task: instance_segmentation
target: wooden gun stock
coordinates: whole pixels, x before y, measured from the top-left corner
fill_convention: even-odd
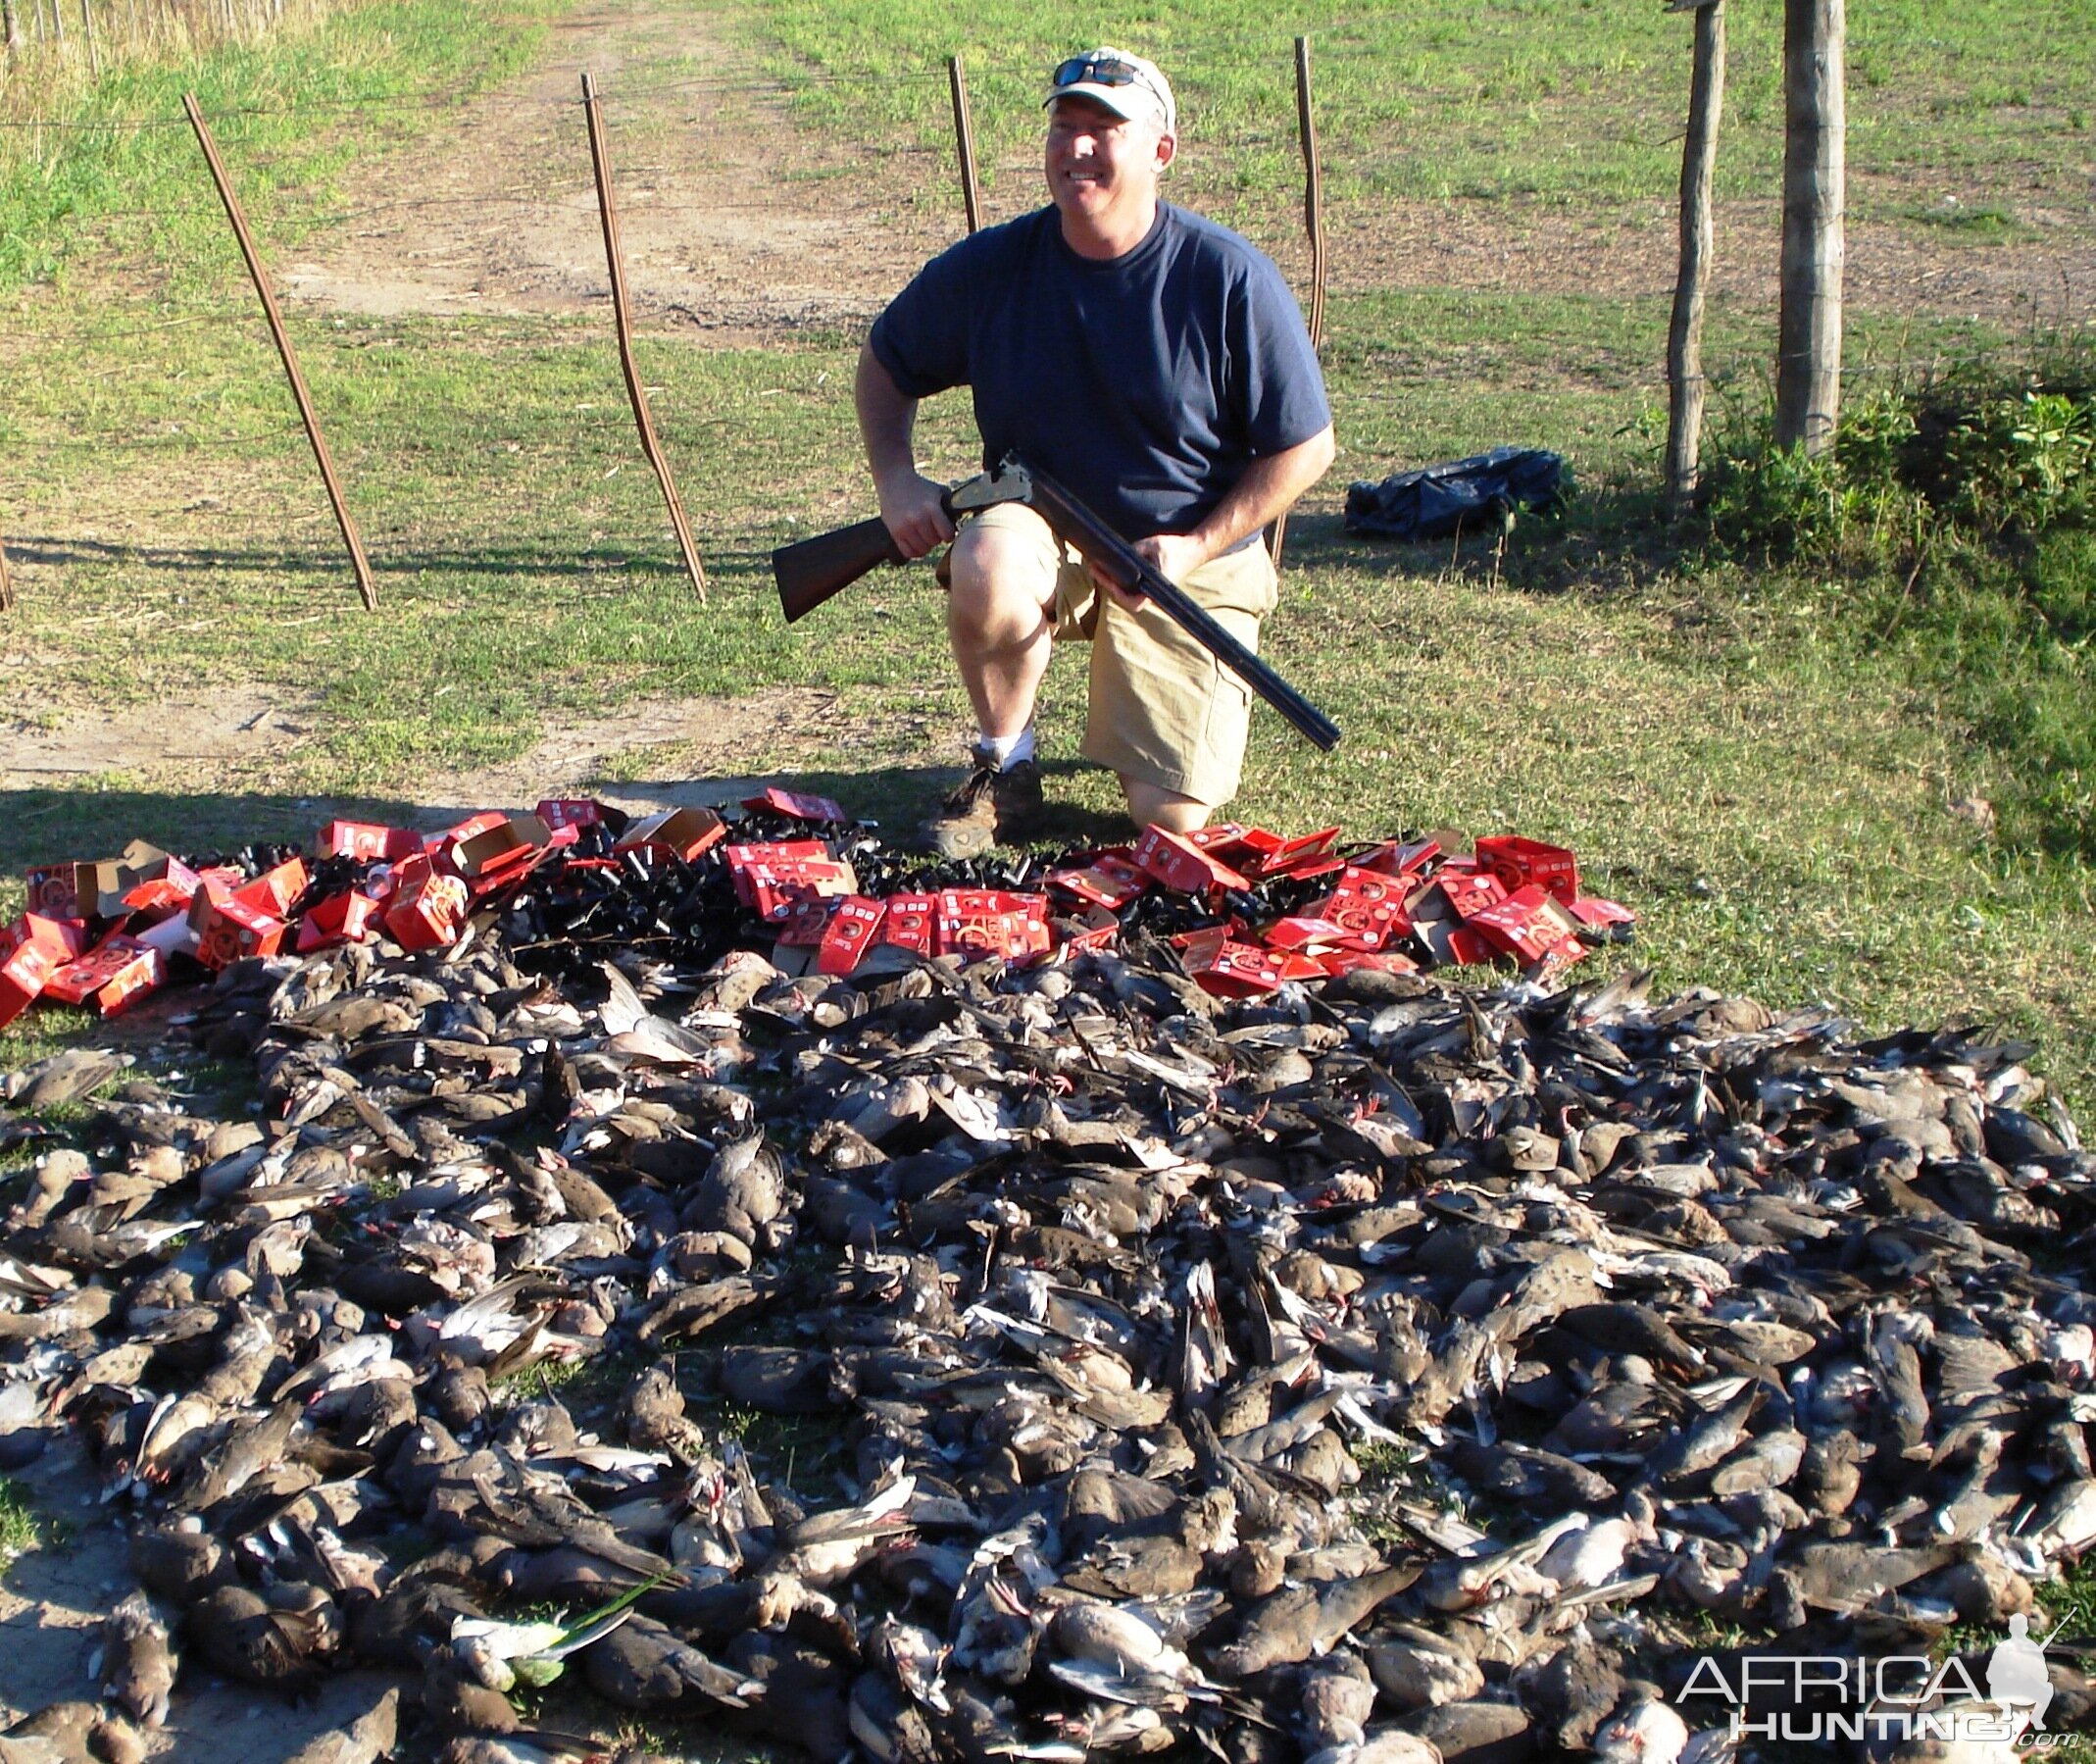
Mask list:
[[[906,561],[878,516],[774,550],[772,562],[786,622],[794,622],[881,564],[901,564]]]

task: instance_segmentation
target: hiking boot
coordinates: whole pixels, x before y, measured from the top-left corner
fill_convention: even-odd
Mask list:
[[[942,802],[938,813],[923,825],[923,838],[930,848],[948,859],[979,856],[998,844],[1023,842],[1038,831],[1045,811],[1038,765],[1027,759],[1000,772],[982,748],[973,750],[971,776]]]

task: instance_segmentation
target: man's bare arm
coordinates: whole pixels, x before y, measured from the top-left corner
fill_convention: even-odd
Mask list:
[[[882,518],[897,545],[908,558],[923,556],[953,536],[953,527],[938,501],[945,487],[918,473],[913,439],[918,401],[904,396],[868,343],[861,348],[854,387],[856,413]]]
[[[1334,428],[1329,424],[1322,432],[1288,449],[1253,460],[1211,514],[1188,535],[1155,535],[1137,542],[1133,548],[1150,559],[1170,580],[1182,581],[1188,573],[1224,552],[1292,507],[1301,496],[1326,473],[1335,456]]]

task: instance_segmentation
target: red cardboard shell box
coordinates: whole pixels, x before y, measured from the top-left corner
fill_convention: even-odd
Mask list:
[[[1511,895],[1533,883],[1569,908],[1579,894],[1576,860],[1570,850],[1518,835],[1487,835],[1474,840],[1477,861],[1497,876]]]
[[[1459,919],[1469,922],[1506,898],[1509,891],[1494,873],[1470,861],[1458,859],[1444,865],[1436,875],[1433,884]]]
[[[1171,832],[1153,824],[1145,829],[1134,848],[1133,859],[1138,867],[1175,892],[1198,894],[1220,889],[1246,889],[1250,884],[1245,877],[1201,849],[1190,838]]]
[[[449,945],[457,939],[468,903],[468,886],[460,877],[437,873],[427,861],[411,859],[395,872],[395,885],[383,915],[384,930],[403,950],[411,953]]]
[[[592,799],[542,799],[535,805],[534,813],[557,835],[569,830],[578,831],[594,825],[612,825],[604,804]]]
[[[1310,950],[1337,946],[1355,946],[1355,938],[1344,927],[1330,920],[1309,915],[1289,915],[1275,921],[1262,932],[1262,941],[1275,949]]]
[[[381,825],[336,820],[325,824],[319,832],[316,842],[318,851],[323,857],[346,857],[361,862],[394,862],[423,852],[422,837],[413,832]]]
[[[1276,990],[1285,981],[1326,978],[1322,965],[1301,955],[1225,938],[1218,943],[1203,942],[1188,949],[1184,962],[1186,972],[1204,990],[1224,997],[1249,997]]]
[[[761,880],[774,880],[792,865],[829,860],[829,848],[820,839],[797,840],[732,844],[725,847],[725,857],[736,898],[742,905],[758,910],[758,884]],[[855,886],[840,892],[856,892]]]
[[[826,858],[798,860],[752,866],[736,874],[738,882],[748,886],[749,903],[761,918],[774,925],[787,920],[800,902],[810,899],[826,902],[858,892],[856,875],[850,865]]]
[[[1048,952],[1051,944],[1045,897],[998,890],[947,889],[937,895],[936,948],[939,954],[958,954],[971,961],[995,957],[1013,962]]]
[[[122,933],[111,936],[91,952],[54,973],[44,993],[55,1001],[78,1005],[91,1000],[102,1017],[113,1017],[167,982],[167,960],[160,950]]]
[[[286,918],[290,909],[306,891],[311,878],[302,859],[293,857],[234,890],[233,901],[277,918]]]
[[[1085,863],[1050,872],[1044,879],[1046,884],[1070,894],[1083,902],[1117,912],[1138,898],[1152,886],[1151,879],[1130,861],[1131,854],[1124,848],[1092,853]]]
[[[875,941],[887,912],[883,902],[857,894],[839,900],[822,937],[817,965],[819,972],[834,975],[850,974]]]
[[[122,897],[126,915],[143,915],[155,921],[185,912],[206,880],[171,858],[166,875],[137,884]]]
[[[1364,968],[1394,975],[1413,974],[1419,972],[1419,964],[1409,956],[1393,951],[1366,951],[1338,948],[1321,952],[1317,958],[1326,975],[1335,978]]]
[[[1399,877],[1416,878],[1422,876],[1444,852],[1439,838],[1428,837],[1414,842],[1386,841],[1353,860],[1354,867]]]
[[[1337,925],[1342,934],[1340,940],[1364,949],[1378,949],[1411,931],[1411,919],[1404,902],[1411,883],[1404,879],[1349,867],[1341,871],[1340,880],[1330,894],[1306,909],[1306,916]]]
[[[197,937],[196,960],[204,966],[218,972],[244,958],[275,954],[282,947],[289,929],[284,920],[265,909],[238,898],[216,899],[200,892],[192,904],[189,923]]]
[[[772,811],[786,817],[818,824],[844,824],[849,820],[840,804],[827,797],[770,786],[758,795],[743,800],[741,806],[752,811]]]
[[[88,947],[87,927],[77,920],[61,920],[33,910],[24,914],[0,934],[0,958],[25,944],[37,944],[59,965],[77,959]]]
[[[1575,938],[1577,924],[1570,912],[1538,883],[1528,883],[1471,919],[1469,923],[1500,950],[1526,966],[1543,960],[1561,945]]]
[[[630,824],[615,842],[615,850],[650,849],[666,853],[690,864],[725,836],[726,824],[709,809],[677,808]],[[814,855],[827,854],[818,841],[811,841],[818,847]]]
[[[295,949],[302,954],[346,943],[363,941],[377,911],[377,902],[369,896],[358,892],[346,892],[321,900],[300,920]]]
[[[44,991],[58,965],[44,945],[33,941],[25,941],[0,960],[0,1026],[5,1026],[19,1016]]]
[[[896,946],[916,955],[927,958],[933,954],[937,920],[937,897],[928,893],[898,893],[888,897],[878,939],[881,944]]]
[[[82,918],[75,885],[75,865],[70,864],[33,867],[25,871],[26,908],[29,912],[56,920],[71,920]]]
[[[479,895],[526,874],[548,850],[552,839],[552,830],[536,815],[507,819],[456,842],[450,854],[453,865],[468,882],[473,894]]]
[[[1249,873],[1260,879],[1320,874],[1323,870],[1340,867],[1340,861],[1330,850],[1341,830],[1337,827],[1329,827],[1302,835],[1286,838],[1264,834],[1263,830],[1252,830],[1252,836],[1257,843],[1256,856],[1245,865]]]

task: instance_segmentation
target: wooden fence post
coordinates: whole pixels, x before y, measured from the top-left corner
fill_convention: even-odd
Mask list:
[[[968,230],[972,234],[980,227],[980,208],[971,113],[962,59],[958,54],[949,58],[949,78],[957,141],[958,157]]]
[[[184,107],[206,158],[250,273],[286,374],[353,566],[359,590],[367,610],[376,611],[377,603],[375,584],[322,430],[293,347],[259,254],[214,140],[193,93],[183,94]]]
[[[1671,0],[1669,11],[1695,11],[1692,85],[1680,181],[1679,267],[1669,339],[1670,421],[1666,460],[1667,506],[1670,516],[1678,518],[1686,509],[1699,481],[1700,435],[1707,392],[1700,351],[1709,262],[1713,248],[1713,182],[1724,76],[1723,0]]]
[[[1786,111],[1777,382],[1773,440],[1778,447],[1800,446],[1815,455],[1832,443],[1838,419],[1844,258],[1845,150],[1844,76],[1845,0],[1785,0],[1784,70]]]
[[[80,13],[84,36],[88,47],[91,75],[98,79],[101,73],[101,59],[90,0],[79,0]]]
[[[653,427],[643,381],[632,349],[630,321],[606,142],[592,75],[581,75],[583,101],[608,262],[621,362],[643,450],[656,475],[686,570],[702,604],[708,603],[705,576],[669,465]]]
[[[1325,295],[1326,258],[1322,200],[1322,182],[1313,111],[1309,38],[1303,34],[1295,37],[1295,65],[1299,138],[1305,165],[1304,218],[1312,255],[1312,285],[1307,327],[1314,351],[1322,349]],[[1273,524],[1268,534],[1268,545],[1274,570],[1280,570],[1288,515],[1285,510]]]
[[[0,38],[4,38],[4,45],[11,58],[20,54],[24,41],[21,23],[13,0],[0,0]]]
[[[0,612],[11,610],[16,602],[5,548],[4,537],[0,537]]]

